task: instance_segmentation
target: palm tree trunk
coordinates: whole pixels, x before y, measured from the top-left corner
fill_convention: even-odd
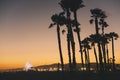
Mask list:
[[[71,57],[70,46],[69,33],[67,35],[67,44],[68,52],[69,64],[69,68],[71,72]]]
[[[113,64],[113,70],[115,70],[115,61],[114,48],[114,38],[112,36],[112,56],[113,60],[112,58],[113,62],[112,60]]]
[[[88,69],[90,72],[90,59],[89,50],[87,48],[87,52],[88,60]]]
[[[109,55],[108,48],[108,44],[106,44],[106,48],[107,58],[107,68],[108,66],[107,70],[109,70]]]
[[[102,26],[102,33],[104,36],[104,26]]]
[[[106,48],[107,56],[107,62],[109,65],[109,55],[108,48],[108,44],[106,44]]]
[[[85,63],[86,69],[88,72],[88,60],[86,48],[84,49],[85,53]]]
[[[76,63],[75,50],[75,43],[73,33],[70,21],[70,16],[69,16],[68,20],[69,18],[68,22],[69,20],[69,27],[70,33],[70,37],[71,41],[70,39],[71,43],[72,50],[73,56],[73,66],[72,66],[74,71],[75,69],[76,71]]]
[[[94,53],[96,61],[96,66],[98,72],[98,60],[96,50],[95,45],[93,46],[94,48]]]
[[[76,68],[76,64],[75,51],[75,44],[72,31],[70,19],[70,12],[68,8],[67,10],[67,24],[68,32],[69,36],[68,34],[69,38],[69,40],[71,44],[73,56],[73,61],[71,70],[73,70],[73,67],[75,69]]]
[[[84,66],[83,55],[81,43],[80,30],[80,29],[77,24],[78,20],[77,22],[77,13],[78,12],[74,11],[74,18],[76,22],[75,22],[77,33],[78,41],[80,50],[81,56],[81,61],[83,70],[84,70]]]
[[[95,25],[96,35],[100,34],[99,33],[98,22],[97,16],[95,19]]]
[[[98,50],[99,54],[99,58],[100,66],[100,71],[104,70],[103,69],[103,68],[102,55],[100,43],[101,42],[97,41]],[[98,24],[98,20],[96,16],[95,21],[95,23],[96,35],[99,36],[99,31]]]
[[[75,50],[75,45],[73,33],[71,24],[70,19],[70,12],[68,8],[67,13],[68,25],[68,26],[70,33],[70,38],[72,50],[73,56],[73,63],[72,66],[73,64],[72,68],[74,68],[71,70],[76,70],[76,63]]]
[[[107,62],[109,65],[109,55],[108,48],[108,44],[106,44],[106,48],[107,58]]]
[[[103,66],[102,55],[100,43],[99,41],[98,44],[99,56],[100,67],[100,71],[103,71]]]
[[[73,67],[72,65],[74,71],[75,69],[76,71],[76,63],[75,50],[75,46],[74,37],[72,35],[71,38],[72,36],[71,40],[72,38],[71,42],[73,55]]]
[[[62,68],[62,71],[64,71],[64,65],[62,52],[61,43],[60,32],[60,28],[58,24],[57,25],[57,30],[58,42],[59,51],[61,64]]]
[[[104,63],[104,70],[106,70],[106,54],[105,47],[105,43],[103,43],[102,46],[103,53]]]
[[[70,38],[72,50],[73,56],[73,67],[72,65],[73,70],[76,70],[76,63],[75,50],[75,43],[73,33],[71,25],[71,23],[69,21],[70,27]]]

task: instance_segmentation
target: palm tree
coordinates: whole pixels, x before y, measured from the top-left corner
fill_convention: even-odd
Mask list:
[[[104,70],[107,70],[106,57],[106,53],[108,55],[107,51],[106,50],[106,46],[108,42],[108,39],[106,35],[102,35],[101,38],[100,42],[102,46],[103,53],[104,65]]]
[[[85,60],[86,70],[89,70],[90,72],[90,60],[89,49],[91,49],[89,44],[90,38],[86,37],[88,38],[86,38],[83,40],[82,40],[81,44],[82,42],[81,46],[82,44],[83,50],[85,53]]]
[[[60,31],[60,26],[64,25],[64,23],[65,19],[63,15],[62,14],[64,13],[59,13],[61,14],[54,14],[51,18],[51,20],[54,22],[50,24],[49,28],[51,28],[55,25],[57,25],[57,30],[58,44],[59,50],[60,58],[62,69],[63,72],[64,68],[64,64],[62,52],[61,44]]]
[[[95,9],[91,9],[90,11],[92,15],[91,17],[93,18],[90,20],[91,25],[94,21],[95,23],[95,28],[96,34],[98,37],[99,38],[100,38],[99,33],[99,26],[98,26],[101,18],[103,18],[104,13],[105,12],[100,9],[96,8]],[[97,43],[99,55],[100,69],[101,72],[103,70],[103,66],[102,55],[100,43],[98,40]]]
[[[109,55],[108,46],[110,39],[110,35],[106,33],[105,35],[104,33],[104,35],[107,40],[106,44],[105,42],[106,52],[106,61],[107,59],[106,63],[107,61],[107,66],[106,70],[109,70],[109,62],[110,64],[109,59]]]
[[[105,22],[105,18],[107,18],[107,17],[104,13],[104,15],[100,20],[99,25],[101,25],[102,29],[102,35],[104,35],[104,28],[106,28],[110,25],[107,24],[107,22]]]
[[[105,20],[106,17],[107,19],[107,17],[104,11],[101,13],[101,17],[99,21],[99,24],[102,28],[102,33],[101,42],[103,54],[104,62],[104,66],[105,66],[104,70],[108,69],[105,67],[107,67],[106,64],[106,51],[105,47],[106,49],[105,44],[107,43],[107,39],[104,34],[104,29],[108,27],[109,26]]]
[[[90,38],[88,37],[86,38],[87,42],[87,46],[86,44],[87,51],[88,61],[88,69],[90,72],[90,57],[89,50],[91,49],[90,42]]]
[[[76,64],[75,51],[75,45],[73,33],[71,23],[70,14],[71,16],[70,12],[70,8],[71,4],[69,0],[61,0],[60,3],[59,3],[62,8],[66,13],[67,19],[67,25],[66,23],[68,33],[67,36],[68,40],[67,38],[68,50],[68,54],[70,54],[70,42],[71,44],[73,56],[73,63],[72,61],[73,65],[72,67],[74,67],[72,69],[76,70]]]
[[[81,41],[82,51],[83,53],[84,51],[85,59],[85,67],[87,71],[88,69],[88,60],[86,48],[85,45],[86,47],[86,43],[85,39]],[[82,54],[82,56],[83,56],[83,55]]]
[[[113,62],[112,60],[113,64],[113,70],[115,70],[115,59],[114,46],[114,40],[117,40],[118,36],[119,37],[117,33],[113,32],[110,32],[110,37],[112,41],[112,58]]]
[[[107,64],[109,64],[109,54],[108,47],[108,43],[107,42],[106,47],[107,59]]]
[[[109,59],[109,55],[108,46],[108,42],[106,45],[106,54],[107,58],[106,56],[107,60],[107,69],[109,72],[109,66],[110,64]]]
[[[88,37],[90,37],[91,46],[93,46],[94,52],[96,63],[96,69],[98,72],[98,59],[96,50],[95,45],[97,42],[97,36],[94,34],[92,34]]]
[[[81,56],[82,67],[84,68],[83,55],[81,43],[80,30],[78,23],[77,17],[77,13],[78,9],[83,8],[84,7],[83,2],[82,0],[69,0],[71,1],[70,10],[73,12],[74,16],[75,24],[76,30],[75,30],[77,34],[79,46],[80,50]]]

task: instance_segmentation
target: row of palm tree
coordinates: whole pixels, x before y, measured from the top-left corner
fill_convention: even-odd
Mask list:
[[[69,70],[71,71],[75,71],[77,70],[76,65],[76,59],[75,42],[74,33],[77,33],[77,37],[79,46],[79,50],[81,57],[80,56],[81,60],[82,67],[80,67],[84,70],[86,67],[86,70],[90,71],[90,57],[89,50],[93,48],[94,49],[94,53],[96,62],[96,70],[98,71],[108,70],[109,60],[108,44],[111,40],[112,42],[112,64],[113,68],[111,69],[115,70],[115,62],[114,45],[114,40],[118,38],[118,34],[114,32],[108,33],[110,34],[105,33],[104,29],[108,27],[109,26],[105,20],[107,17],[105,13],[105,12],[100,9],[97,8],[93,9],[90,10],[91,14],[91,17],[90,24],[95,24],[95,34],[92,34],[88,37],[81,40],[80,29],[80,25],[77,18],[77,11],[81,8],[85,7],[82,0],[61,0],[59,3],[59,4],[63,10],[63,11],[58,14],[54,14],[51,18],[51,20],[54,22],[50,24],[49,28],[53,27],[55,25],[57,26],[57,30],[58,44],[59,51],[61,64],[62,70],[62,71],[66,70],[64,68],[64,63],[62,50],[60,32],[60,26],[61,26],[65,25],[67,29],[66,31],[67,33],[67,48],[68,52],[69,66]],[[97,55],[96,46],[98,49],[98,53]],[[73,15],[73,19],[72,20],[71,15]],[[64,33],[65,31],[66,30],[61,31]],[[100,30],[102,30],[102,33],[100,33]],[[100,27],[101,25],[101,29]]]
[[[86,62],[85,63],[87,70],[90,70],[90,59],[89,50],[92,49],[93,49],[95,57],[96,63],[96,68],[97,72],[98,70],[102,71],[106,71],[110,70],[109,66],[110,68],[110,61],[111,57],[110,59],[109,54],[108,49],[109,51],[108,46],[108,45],[110,42],[111,40],[112,46],[112,65],[111,69],[114,70],[115,70],[115,61],[114,46],[114,39],[115,41],[118,37],[118,34],[114,32],[109,32],[111,33],[106,33],[104,36],[100,35],[92,34],[88,37],[83,40],[82,41],[82,47],[84,48],[82,48],[85,55],[85,60]],[[100,43],[100,48],[102,57],[102,67],[100,66],[101,64],[97,64],[100,63],[99,56],[100,56],[98,52],[98,56],[99,55],[98,57],[97,54],[96,47],[98,47],[98,40]],[[97,51],[99,52],[99,50]]]
[[[118,34],[114,32],[108,33],[110,34],[103,34],[105,33],[104,30],[105,28],[109,26],[107,23],[106,21],[105,23],[105,18],[107,18],[107,17],[104,11],[100,10],[102,9],[94,8],[96,9],[92,9],[90,10],[92,15],[91,17],[93,18],[90,20],[91,25],[94,21],[95,25],[96,33],[95,35],[97,36],[96,44],[97,42],[99,55],[100,68],[100,72],[102,70],[106,70],[107,69],[106,60],[106,55],[109,53],[106,53],[106,47],[105,47],[107,43],[108,45],[109,41],[107,41],[111,39],[109,38],[115,37],[117,39],[118,38]],[[112,38],[112,49],[113,63],[113,70],[115,70],[115,63],[114,48],[114,42]],[[103,27],[102,28],[102,33],[99,32],[100,28],[99,30],[99,26]]]

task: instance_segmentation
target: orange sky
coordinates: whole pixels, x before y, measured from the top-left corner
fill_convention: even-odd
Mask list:
[[[60,62],[59,60],[59,56],[57,42],[56,28],[55,27],[52,29],[48,29],[48,27],[51,22],[50,18],[52,14],[62,11],[58,4],[57,5],[58,1],[54,0],[51,1],[54,1],[50,3],[49,0],[46,0],[37,2],[37,0],[33,1],[34,2],[15,1],[9,2],[11,1],[6,1],[2,0],[2,4],[0,7],[1,12],[0,17],[0,67],[1,69],[23,67],[27,61],[31,62],[34,66],[48,64],[56,63]],[[109,32],[113,32],[113,31],[119,34],[120,34],[120,28],[119,30],[120,24],[120,14],[119,16],[120,11],[119,7],[120,7],[118,3],[120,2],[119,0],[113,1],[115,0],[109,0],[109,3],[107,2],[108,0],[99,0],[101,1],[93,0],[89,1],[85,0],[84,2],[86,6],[86,7],[78,11],[78,17],[79,21],[81,24],[81,33],[82,39],[90,34],[95,32],[94,29],[94,25],[90,25],[89,23],[90,15],[90,11],[88,11],[92,8],[100,8],[106,11],[107,15],[108,15],[108,19],[106,20],[110,26],[104,31]],[[65,34],[61,36],[62,40],[62,43],[65,63],[69,62],[68,61],[67,49],[66,42],[66,34]],[[120,39],[118,39],[115,43],[115,47],[116,63],[120,63],[120,50],[119,52],[120,46]],[[80,62],[80,55],[78,52],[79,50],[77,42],[76,44],[76,52],[77,62]],[[94,56],[92,52],[91,50],[91,61],[94,61]],[[62,27],[63,30],[66,27]],[[111,50],[111,46],[109,49]]]

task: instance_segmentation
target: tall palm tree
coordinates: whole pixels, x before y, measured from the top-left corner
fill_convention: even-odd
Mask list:
[[[49,28],[51,28],[55,25],[57,25],[57,31],[58,45],[59,51],[61,64],[62,68],[62,72],[64,69],[64,64],[62,52],[61,42],[60,33],[60,26],[64,25],[65,17],[62,15],[60,15],[64,13],[59,13],[61,14],[54,14],[51,18],[51,20],[54,22],[50,24]]]
[[[87,46],[86,44],[87,51],[88,61],[88,69],[90,72],[90,57],[89,50],[91,49],[90,42],[90,38],[88,37],[86,38],[87,42]]]
[[[103,54],[104,66],[104,70],[107,70],[107,64],[106,61],[107,63],[106,59],[107,51],[106,50],[106,46],[108,42],[108,39],[106,35],[102,35],[101,38],[100,42],[102,46]]]
[[[104,62],[104,68],[105,66],[104,70],[108,69],[107,68],[106,63],[106,51],[105,47],[106,49],[105,44],[107,43],[107,39],[104,34],[104,29],[108,27],[109,26],[105,20],[107,17],[104,11],[101,13],[101,17],[99,21],[99,24],[102,28],[102,35],[101,42],[103,54]]]
[[[79,9],[84,7],[83,0],[68,0],[71,1],[70,8],[71,12],[72,11],[74,15],[75,24],[76,30],[75,30],[77,34],[79,46],[80,50],[81,56],[82,67],[84,68],[83,55],[81,43],[80,30],[79,25],[76,23],[78,22],[77,17],[77,12]]]
[[[100,20],[103,16],[104,15],[104,11],[100,10],[102,9],[94,8],[96,9],[91,9],[90,11],[92,15],[91,17],[93,18],[90,20],[91,25],[94,21],[95,23],[95,28],[96,34],[98,37],[99,38],[100,38],[99,33],[100,35],[99,30],[99,24]],[[103,64],[102,57],[101,46],[99,41],[97,41],[97,43],[99,55],[100,69],[101,72],[103,69]]]
[[[73,67],[72,69],[76,70],[76,64],[75,51],[75,43],[72,29],[70,15],[71,15],[70,12],[70,7],[71,5],[70,0],[61,0],[60,3],[59,3],[62,8],[66,13],[67,19],[67,25],[66,23],[68,34],[67,33],[68,38],[67,36],[68,40],[67,42],[68,46],[68,54],[70,54],[70,43],[71,43],[72,50],[73,56],[72,68]],[[69,41],[70,41],[71,42],[69,42]]]
[[[83,67],[87,69],[85,70],[88,70],[88,58],[86,49],[85,45],[86,47],[86,43],[85,39],[81,41],[82,52],[84,52],[85,59],[84,63],[85,61],[84,65],[85,63],[85,67]],[[83,56],[83,55],[82,54],[82,56]]]
[[[112,41],[112,58],[113,66],[113,70],[115,70],[115,59],[114,46],[114,40],[117,40],[118,36],[119,37],[117,33],[113,32],[110,32],[110,37]]]
[[[99,24],[102,28],[102,45],[101,43],[103,52],[104,64],[104,68],[105,66],[104,70],[108,69],[105,67],[107,67],[106,64],[106,51],[105,47],[106,49],[105,44],[107,43],[107,39],[104,34],[104,29],[108,27],[109,26],[105,20],[107,17],[104,11],[103,12],[101,15],[101,17],[99,23]]]
[[[96,34],[92,34],[88,37],[90,37],[91,46],[93,47],[94,51],[95,58],[96,62],[96,69],[98,72],[98,59],[96,50],[95,45],[97,42],[97,38]]]
[[[89,49],[91,49],[89,44],[90,38],[86,37],[88,38],[86,38],[80,42],[83,44],[81,44],[83,48],[83,50],[85,53],[85,60],[86,70],[89,70],[90,72],[90,60]]]
[[[108,33],[104,34],[104,35],[107,40],[106,44],[105,42],[106,51],[105,49],[106,53],[106,61],[107,59],[106,63],[107,61],[107,66],[106,70],[109,70],[109,62],[110,64],[109,59],[109,55],[108,46],[110,39],[110,34],[106,34]]]

